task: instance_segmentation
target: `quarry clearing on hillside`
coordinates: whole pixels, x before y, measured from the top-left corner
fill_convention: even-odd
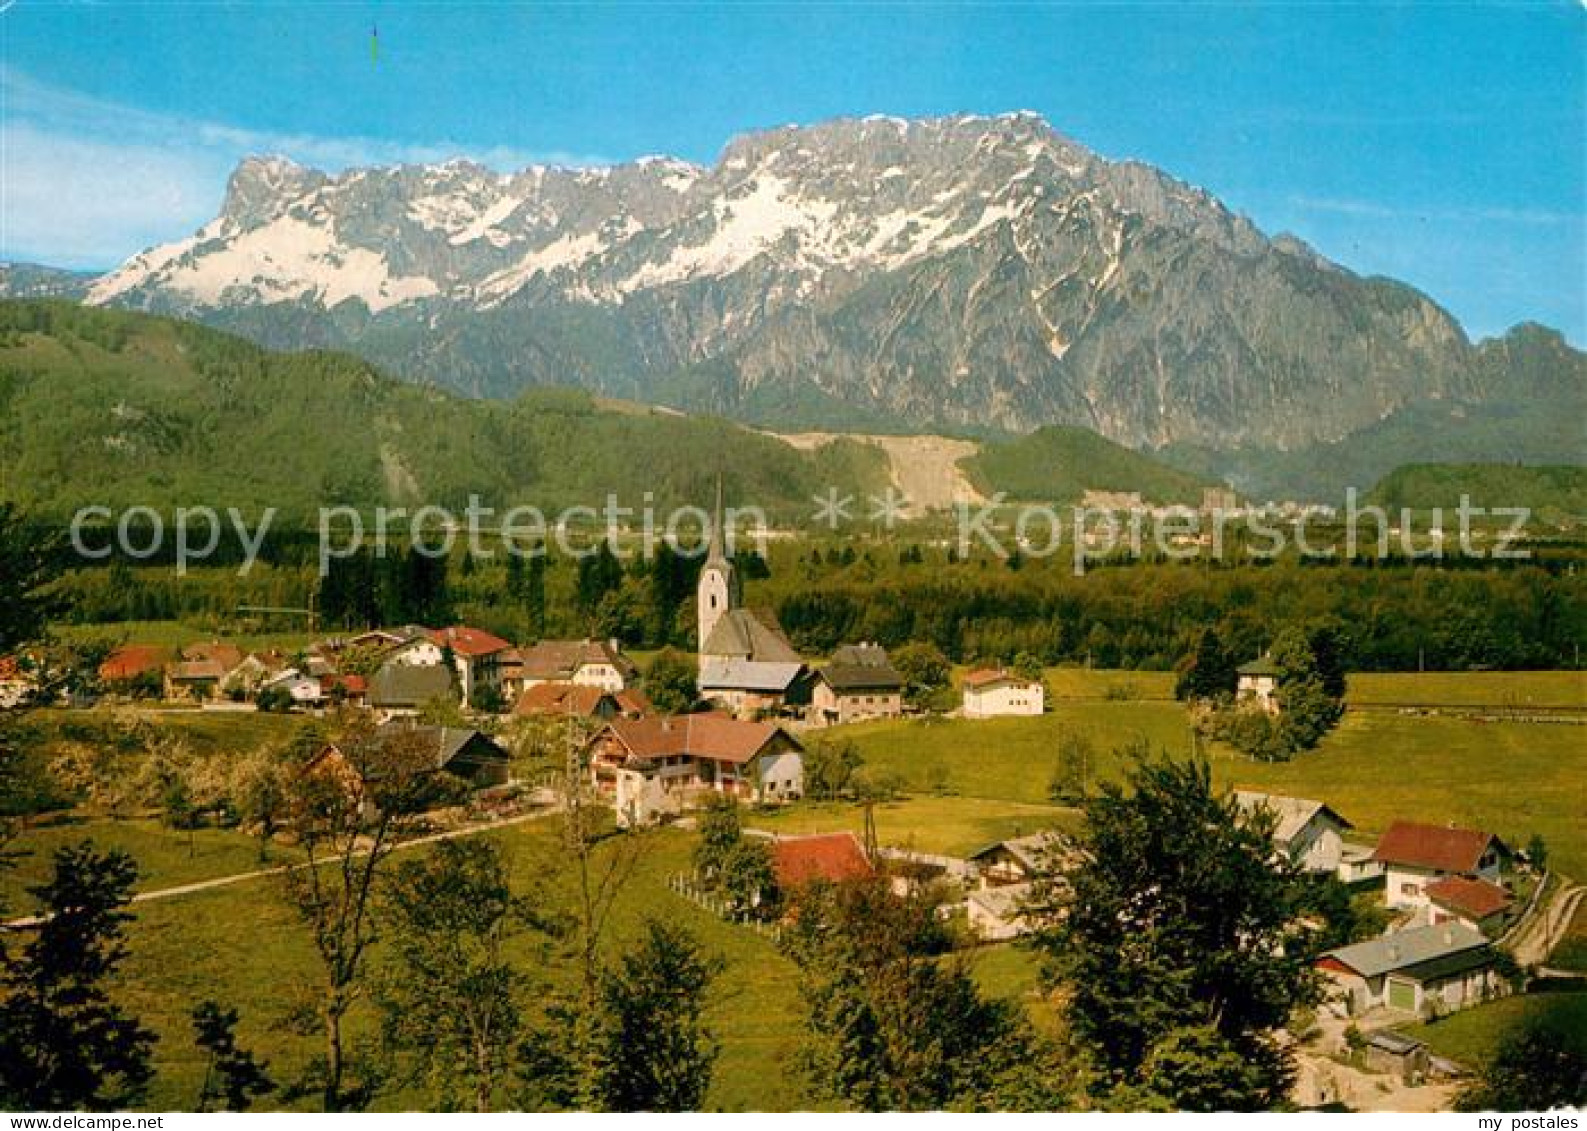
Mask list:
[[[976,453],[980,447],[973,442],[932,435],[904,436],[809,432],[793,434],[768,433],[801,450],[812,450],[841,438],[867,443],[881,448],[888,455],[892,484],[907,500],[906,514],[917,516],[927,511],[950,509],[959,501],[971,503],[982,501],[984,497],[973,485],[959,466],[959,461]]]

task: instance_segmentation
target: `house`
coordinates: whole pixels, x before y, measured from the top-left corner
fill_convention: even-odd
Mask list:
[[[646,713],[649,704],[637,689],[612,692],[601,687],[567,682],[542,682],[528,688],[519,695],[512,709],[514,716],[556,715],[598,719],[606,721],[622,716],[636,718]]]
[[[823,725],[843,724],[868,719],[899,717],[902,713],[904,678],[893,668],[886,650],[875,643],[837,648],[828,664],[816,673],[811,694],[811,721]]]
[[[502,658],[514,649],[509,642],[486,631],[464,625],[456,625],[427,632],[428,639],[441,649],[443,656],[449,652],[458,675],[458,685],[463,703],[474,703],[478,694],[502,692]]]
[[[1240,666],[1237,671],[1236,701],[1251,703],[1269,713],[1278,713],[1279,705],[1276,695],[1279,670],[1269,655],[1265,654],[1257,659]]]
[[[168,700],[190,699],[195,700],[206,700],[215,698],[219,692],[221,682],[226,673],[220,664],[213,660],[184,660],[167,665],[163,672],[163,696]]]
[[[1041,715],[1044,710],[1044,688],[1041,682],[1024,679],[1001,669],[985,669],[969,672],[962,681],[962,714],[969,718]]]
[[[1338,874],[1343,852],[1342,833],[1354,827],[1322,801],[1238,790],[1234,794],[1235,802],[1246,812],[1268,810],[1278,818],[1273,833],[1274,846],[1303,871],[1322,874]]]
[[[1066,866],[1070,852],[1066,838],[1056,831],[1045,831],[995,842],[971,854],[968,859],[978,875],[980,886],[984,888],[1026,883]]]
[[[289,668],[261,684],[259,690],[260,694],[270,694],[284,692],[288,697],[293,707],[300,709],[313,709],[320,705],[324,697],[324,689],[322,680],[293,668]]]
[[[396,662],[383,665],[368,682],[368,706],[389,716],[416,714],[424,705],[439,698],[455,699],[454,672],[439,664],[425,665]]]
[[[101,682],[112,687],[127,688],[140,684],[145,685],[151,692],[161,687],[164,666],[170,658],[169,650],[160,646],[134,644],[118,647],[102,662],[98,670],[98,676]]]
[[[223,673],[223,677],[228,676],[241,665],[245,657],[241,649],[217,639],[189,645],[182,648],[180,654],[182,660],[197,662],[211,662],[217,665]]]
[[[322,698],[338,702],[343,702],[356,706],[365,706],[368,702],[369,683],[365,676],[355,673],[330,673],[318,677]]]
[[[1514,900],[1510,892],[1503,887],[1485,880],[1458,876],[1450,876],[1427,883],[1425,891],[1428,902],[1427,921],[1432,924],[1455,922],[1479,931],[1488,937],[1495,937],[1502,932],[1514,907]]]
[[[543,641],[520,653],[517,679],[524,691],[547,682],[571,683],[598,688],[615,694],[626,689],[635,681],[637,669],[620,651],[616,641],[603,642],[587,640]]]
[[[1340,880],[1348,884],[1368,884],[1382,877],[1384,866],[1374,858],[1375,845],[1352,842],[1344,842],[1341,846],[1340,862],[1337,874]]]
[[[1378,842],[1372,858],[1384,868],[1386,905],[1392,908],[1426,908],[1428,904],[1427,886],[1431,881],[1450,876],[1464,876],[1501,884],[1511,858],[1510,850],[1494,834],[1451,826],[1446,827],[1399,821],[1390,826]]]
[[[1318,960],[1317,967],[1334,986],[1337,1000],[1352,1017],[1379,1007],[1418,1016],[1449,1011],[1485,1001],[1508,991],[1508,986],[1497,970],[1498,955],[1481,933],[1462,924],[1453,922],[1417,927],[1329,951]]]
[[[857,837],[850,832],[802,836],[779,837],[772,843],[772,863],[779,890],[785,893],[793,894],[815,882],[839,883],[847,880],[871,877],[874,870]]]
[[[613,796],[621,819],[631,823],[645,823],[664,813],[677,813],[704,793],[717,792],[764,801],[790,800],[803,794],[803,747],[782,728],[768,723],[744,721],[718,714],[694,715],[613,720],[592,738],[587,750],[591,776],[598,789]]]
[[[966,902],[968,921],[978,937],[986,941],[1005,941],[1029,933],[1031,927],[1023,913],[1023,904],[1029,898],[1033,885],[1027,881],[997,886],[980,888],[969,893]]]
[[[478,730],[437,726],[417,726],[407,723],[386,723],[358,742],[328,744],[304,766],[303,773],[332,772],[353,786],[378,780],[378,772],[371,773],[370,766],[380,766],[380,756],[396,743],[411,744],[421,773],[447,773],[477,790],[503,784],[509,780],[510,755],[506,749]]]
[[[801,661],[758,661],[747,659],[707,656],[701,658],[697,684],[699,696],[714,708],[741,718],[751,719],[775,713],[806,698],[807,669]]]
[[[229,669],[221,684],[223,692],[247,698],[252,698],[267,679],[283,670],[285,666],[277,655],[254,653],[249,653]]]

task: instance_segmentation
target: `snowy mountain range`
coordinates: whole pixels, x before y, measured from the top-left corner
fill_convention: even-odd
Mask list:
[[[666,157],[595,169],[535,167],[504,175],[464,161],[327,174],[278,158],[245,160],[232,175],[221,214],[189,238],[144,252],[93,283],[86,300],[199,318],[277,347],[331,346],[353,349],[398,373],[484,396],[508,396],[529,385],[566,384],[779,426],[1023,431],[1047,423],[1081,424],[1129,445],[1296,448],[1339,440],[1416,405],[1515,397],[1520,376],[1484,360],[1454,320],[1426,296],[1391,280],[1358,278],[1291,237],[1270,238],[1206,193],[1140,163],[1107,161],[1058,134],[1036,114],[909,121],[882,117],[776,129],[736,138],[710,169]]]

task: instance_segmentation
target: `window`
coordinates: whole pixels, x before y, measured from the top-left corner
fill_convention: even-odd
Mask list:
[[[1419,894],[1420,889],[1418,883],[1406,881],[1401,883],[1400,888],[1400,895],[1413,896]]]

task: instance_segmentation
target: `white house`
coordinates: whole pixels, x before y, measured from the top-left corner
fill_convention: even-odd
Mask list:
[[[1429,904],[1428,884],[1451,875],[1480,879],[1501,886],[1511,858],[1510,850],[1494,834],[1463,828],[1427,825],[1401,821],[1391,825],[1378,842],[1372,858],[1384,868],[1386,905],[1392,908],[1425,909]]]
[[[586,640],[542,641],[521,653],[518,674],[522,687],[526,689],[545,683],[567,683],[597,688],[615,695],[625,690],[635,682],[637,671],[633,663],[623,656],[615,640],[606,642]]]
[[[1238,701],[1254,703],[1269,713],[1278,713],[1279,705],[1276,694],[1279,671],[1268,655],[1264,655],[1256,660],[1240,666],[1237,670],[1237,682],[1236,697]]]
[[[965,676],[962,685],[962,712],[965,717],[976,718],[1041,715],[1045,709],[1043,685],[1038,681],[1027,680],[1001,669],[973,671]]]
[[[450,652],[458,677],[461,698],[466,703],[473,702],[477,691],[502,691],[502,660],[513,649],[509,642],[486,631],[464,625],[457,625],[428,632],[428,638],[443,654]]]
[[[1278,818],[1273,833],[1274,846],[1304,871],[1325,874],[1338,874],[1343,852],[1343,833],[1354,826],[1321,801],[1240,790],[1233,794],[1238,805],[1248,811],[1269,810]]]

